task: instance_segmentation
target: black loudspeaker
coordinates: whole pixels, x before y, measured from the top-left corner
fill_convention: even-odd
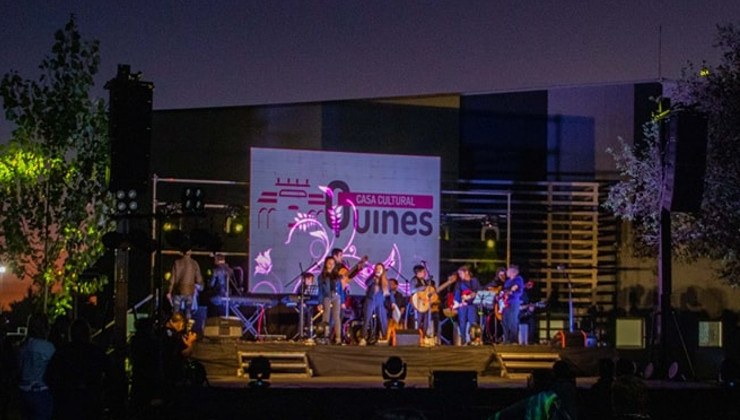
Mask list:
[[[572,332],[561,330],[554,335],[552,339],[552,344],[554,347],[567,348],[581,348],[586,346],[587,334],[581,330],[577,330]]]
[[[477,389],[478,385],[477,380],[477,371],[433,371],[430,379],[431,379],[430,387],[437,389],[454,390],[455,392],[459,392]]]
[[[398,329],[393,331],[391,339],[391,345],[396,346],[420,346],[421,344],[422,336],[420,330],[410,329]]]
[[[137,189],[141,193],[148,182],[149,171],[152,114],[153,83],[140,81],[140,75],[131,75],[129,65],[119,65],[117,77],[108,82],[105,87],[110,90],[109,109],[109,130],[111,153],[111,160],[109,186],[110,191]]]
[[[705,116],[688,112],[675,112],[664,122],[663,131],[665,138],[665,157],[662,205],[666,210],[681,212],[694,212],[700,210],[703,195],[706,166],[707,140],[707,120]]]

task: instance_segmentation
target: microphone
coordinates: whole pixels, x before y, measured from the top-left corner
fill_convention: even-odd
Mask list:
[[[425,265],[426,263],[426,261],[425,260],[421,260],[420,262]]]

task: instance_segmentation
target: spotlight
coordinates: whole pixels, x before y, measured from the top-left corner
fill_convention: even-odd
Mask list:
[[[269,360],[262,356],[258,356],[250,361],[248,372],[250,380],[249,385],[250,388],[266,388],[270,386],[269,380],[271,371],[271,366]]]
[[[242,234],[245,230],[246,221],[244,216],[239,214],[234,213],[227,216],[225,221],[224,230],[228,235],[235,236]]]
[[[182,192],[181,201],[182,209],[183,213],[199,213],[203,211],[205,207],[204,200],[204,193],[202,189],[195,187],[185,187]]]
[[[119,214],[128,214],[136,212],[138,209],[138,192],[134,189],[127,190],[120,190],[116,191],[115,195],[116,201],[115,208]]]
[[[401,358],[397,356],[391,356],[382,365],[382,376],[384,380],[384,386],[388,389],[403,389],[405,386],[404,380],[407,374],[407,366],[405,362],[403,362]]]
[[[164,222],[162,226],[162,230],[165,232],[169,232],[174,230],[176,227],[175,223],[171,222]]]
[[[470,344],[473,345],[481,345],[482,343],[482,331],[481,327],[477,324],[472,324],[469,329]]]
[[[497,221],[488,217],[482,221],[480,234],[480,238],[481,242],[485,242],[489,248],[493,248],[500,235],[500,230]]]
[[[329,324],[326,322],[320,322],[315,328],[315,332],[317,339],[319,343],[323,344],[328,342],[330,333],[331,333]],[[324,310],[328,310],[326,307]]]

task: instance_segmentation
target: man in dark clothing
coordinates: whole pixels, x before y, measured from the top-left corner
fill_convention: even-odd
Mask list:
[[[132,366],[132,379],[131,398],[133,406],[138,409],[142,409],[151,405],[161,396],[162,377],[161,350],[160,341],[155,332],[153,318],[141,318],[136,323],[136,331],[130,343],[130,354]]]
[[[192,353],[197,336],[194,333],[185,331],[185,320],[182,314],[178,313],[174,313],[168,322],[164,332],[163,343],[163,362],[165,378],[169,385],[177,385],[184,384],[186,377],[185,371],[187,366],[187,361]]]
[[[218,252],[214,257],[214,261],[215,265],[209,286],[213,289],[217,296],[224,297],[231,295],[230,284],[233,284],[234,272],[225,260],[225,256]]]
[[[71,342],[63,346],[56,351],[50,362],[46,376],[54,397],[54,419],[99,419],[102,415],[104,404],[103,393],[106,378],[110,375],[111,369],[110,363],[104,351],[90,342],[90,325],[83,319],[76,319],[70,327],[70,334]]]
[[[405,315],[407,300],[403,294],[398,288],[398,280],[392,277],[389,281],[391,290],[389,295],[386,299],[385,303],[387,314],[392,318],[394,311],[393,305],[395,304],[399,311],[400,316],[400,320],[395,321],[401,323]]]

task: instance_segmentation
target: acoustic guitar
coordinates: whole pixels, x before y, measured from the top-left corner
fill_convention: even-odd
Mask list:
[[[418,313],[424,313],[430,310],[433,305],[438,305],[440,300],[438,293],[442,291],[458,280],[457,275],[453,274],[448,279],[448,280],[437,288],[431,285],[427,286],[423,289],[418,291],[412,295],[411,300],[412,305]]]

